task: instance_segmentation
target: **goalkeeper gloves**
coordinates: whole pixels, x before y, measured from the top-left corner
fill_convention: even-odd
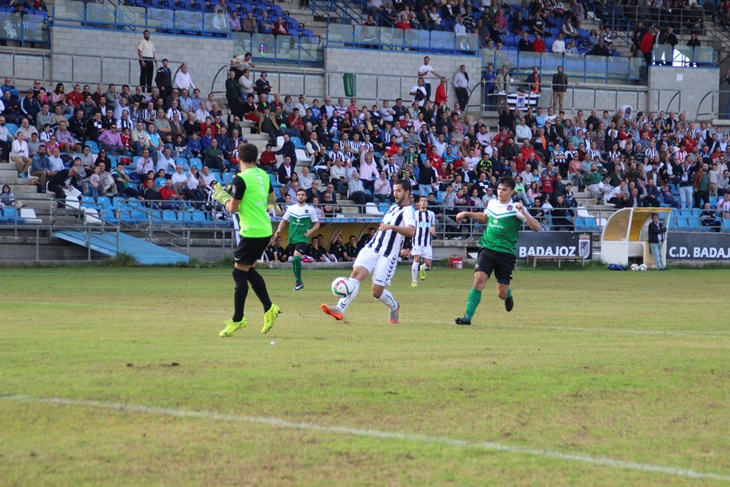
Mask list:
[[[224,188],[222,184],[216,184],[213,189],[213,193],[212,195],[213,199],[225,206],[228,201],[232,199],[232,197]]]

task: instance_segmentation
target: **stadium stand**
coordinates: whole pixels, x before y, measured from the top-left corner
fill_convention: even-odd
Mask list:
[[[53,177],[74,167],[80,176],[68,176],[81,195],[80,204],[89,223],[183,227],[229,227],[231,222],[209,196],[215,183],[229,186],[238,169],[236,153],[240,143],[251,141],[262,149],[271,144],[275,158],[264,166],[270,173],[278,199],[270,214],[280,216],[299,184],[308,190],[326,218],[374,216],[386,211],[394,178],[405,177],[430,197],[439,217],[441,236],[471,238],[473,228],[456,225],[453,218],[460,208],[482,208],[495,194],[496,181],[504,174],[522,179],[515,200],[525,203],[547,228],[599,230],[605,218],[593,212],[628,206],[676,206],[675,230],[706,230],[700,210],[706,201],[718,215],[723,231],[728,231],[717,198],[727,191],[727,137],[705,120],[693,121],[674,113],[632,111],[622,104],[588,115],[517,108],[510,102],[488,106],[497,126],[485,127],[453,106],[415,98],[370,106],[332,101],[323,93],[304,93],[297,104],[282,93],[268,93],[252,78],[255,102],[249,104],[241,91],[240,74],[236,71],[227,86],[227,108],[207,104],[201,113],[176,112],[183,89],[161,98],[158,91],[141,94],[132,86],[101,86],[80,96],[61,96],[59,89],[27,92],[11,93],[1,112],[8,122],[1,171],[16,171],[19,188],[37,180],[38,192],[64,194]],[[506,7],[455,4],[436,12],[392,13],[375,1],[357,5],[350,18],[367,19],[360,25],[329,24],[326,45],[358,49],[408,50],[421,53],[480,54],[485,63],[507,66],[510,74],[524,78],[535,66],[542,79],[561,65],[570,77],[628,83],[645,80],[647,60],[641,55],[627,56],[608,47],[619,29],[631,29],[639,39],[645,34],[637,13],[621,17],[610,5],[574,4],[569,11],[559,3],[546,1]],[[152,26],[160,32],[188,36],[247,36],[249,46],[262,34],[306,44],[316,37],[280,6],[267,1],[214,3],[160,0],[133,1],[131,5],[143,12],[143,19],[121,19],[100,14],[105,7],[80,4],[81,24],[87,27],[134,25]],[[694,10],[674,16],[643,17],[668,32],[668,27],[704,27]],[[599,35],[581,27],[578,12],[588,6],[607,27]],[[577,45],[575,54],[551,52],[560,32],[571,35]],[[312,182],[303,180],[300,168],[309,166],[321,189],[312,191]],[[61,153],[49,158],[37,154],[40,143]],[[6,205],[1,223],[21,221]],[[545,35],[543,48],[548,52],[534,52],[539,31]],[[39,138],[19,141],[17,134],[36,130]],[[23,163],[23,150],[33,161],[28,169]],[[133,128],[121,130],[125,113]],[[180,123],[175,131],[170,129],[173,114]],[[242,31],[247,19],[255,33]],[[47,188],[40,183],[40,173],[46,173]],[[162,111],[145,110],[148,102]],[[289,157],[291,170],[281,165]],[[464,35],[459,28],[466,23],[469,27]],[[48,17],[43,9],[32,12]]]

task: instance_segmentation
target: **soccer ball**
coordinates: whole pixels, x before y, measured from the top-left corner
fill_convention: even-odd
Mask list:
[[[632,271],[638,271],[639,269],[639,265],[635,263],[633,264],[632,264],[630,268],[631,268]]]
[[[648,268],[647,267],[645,264],[642,264],[639,266],[639,270],[643,272],[643,271],[647,271]]]
[[[350,295],[351,291],[349,284],[349,279],[344,277],[337,277],[332,283],[331,288],[334,295],[342,298],[346,297]]]

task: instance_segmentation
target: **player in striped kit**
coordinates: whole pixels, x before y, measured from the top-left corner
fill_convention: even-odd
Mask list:
[[[417,279],[420,275],[421,280],[425,280],[426,276],[426,271],[430,270],[430,266],[432,262],[432,239],[436,234],[435,226],[436,220],[435,213],[427,209],[429,199],[425,196],[421,196],[418,203],[419,211],[416,212],[416,233],[413,239],[411,254],[413,256],[412,273],[412,286],[417,287]]]
[[[355,261],[348,285],[351,291],[347,297],[341,298],[336,306],[320,305],[323,312],[338,320],[342,320],[346,309],[357,296],[361,282],[370,274],[372,278],[372,295],[388,307],[390,312],[389,320],[392,325],[398,323],[400,305],[385,287],[389,285],[397,267],[398,259],[404,238],[412,238],[416,232],[415,213],[414,209],[410,204],[411,185],[407,180],[399,179],[395,181],[393,190],[396,203],[387,212],[375,235],[359,252]]]

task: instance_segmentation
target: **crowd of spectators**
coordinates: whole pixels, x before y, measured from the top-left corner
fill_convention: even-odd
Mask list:
[[[15,164],[20,177],[38,186],[38,192],[52,191],[60,198],[71,186],[90,197],[119,195],[149,200],[165,200],[162,209],[178,209],[182,199],[203,202],[224,171],[237,168],[237,149],[246,139],[241,135],[244,131],[238,118],[224,114],[211,93],[203,100],[186,69],[182,67],[173,81],[165,73],[168,61],[164,59],[156,77],[158,84],[145,93],[142,87],[99,85],[93,93],[90,86],[75,85],[69,94],[59,82],[53,90],[46,89],[38,79],[29,89],[19,90],[8,76],[0,88],[0,148],[2,159]]]
[[[156,85],[145,94],[143,87],[115,86],[74,86],[69,94],[60,82],[50,92],[37,79],[29,89],[19,91],[8,77],[0,88],[0,145],[4,159],[15,163],[21,177],[36,178],[41,192],[47,188],[60,196],[69,181],[87,196],[111,195],[164,201],[162,209],[179,209],[184,201],[203,202],[222,173],[237,171],[237,149],[245,140],[242,120],[250,120],[254,131],[270,137],[259,163],[278,184],[281,209],[295,200],[296,191],[302,188],[324,218],[342,212],[337,200],[347,199],[358,204],[363,212],[365,203],[387,203],[393,200],[392,185],[397,178],[408,178],[419,194],[430,197],[442,222],[450,225],[458,206],[482,208],[495,196],[496,182],[503,175],[513,176],[517,183],[515,198],[557,228],[568,227],[578,192],[588,191],[597,205],[696,208],[717,205],[728,187],[727,136],[704,121],[690,121],[684,113],[636,113],[629,107],[566,115],[561,106],[520,111],[501,97],[497,127],[463,112],[459,102],[449,102],[447,86],[459,87],[468,76],[462,67],[450,80],[433,69],[426,58],[409,96],[362,106],[355,97],[349,100],[285,95],[273,92],[265,71],[254,81],[252,57],[248,53],[233,60],[226,85],[227,111],[220,107],[212,94],[203,99],[190,74],[182,68],[173,81],[165,59],[157,72]],[[534,71],[525,81],[539,93],[540,76]],[[512,82],[504,66],[493,80],[504,83]],[[566,85],[568,80],[557,73],[552,85]],[[297,171],[303,153],[308,164]],[[11,136],[6,124],[18,125]],[[430,80],[440,83],[431,91]]]

